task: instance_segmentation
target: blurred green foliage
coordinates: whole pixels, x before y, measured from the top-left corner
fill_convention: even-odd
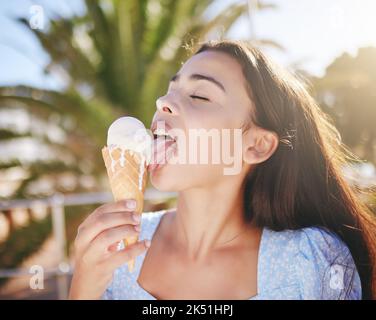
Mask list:
[[[360,158],[376,164],[376,47],[369,47],[367,48],[360,48],[355,56],[351,56],[346,52],[336,59],[328,66],[324,77],[314,79],[313,82],[316,96],[323,110],[329,114],[333,119],[337,128],[340,132],[344,143],[350,147]]]
[[[43,220],[32,220],[25,226],[13,229],[5,242],[0,243],[0,265],[2,269],[9,269],[17,267],[27,258],[33,253],[40,248],[43,243],[51,233],[52,227],[51,215],[47,215]],[[76,236],[78,226],[83,220],[95,207],[93,204],[84,206],[66,207],[65,211],[67,246],[67,255],[69,255],[69,249]],[[0,277],[0,285],[2,285],[8,280]]]
[[[51,232],[51,217],[49,214],[45,219],[38,221],[33,220],[26,226],[20,227],[13,230],[6,241],[0,244],[0,264],[2,268],[8,268],[15,267],[22,262],[23,258],[40,246],[46,238]]]

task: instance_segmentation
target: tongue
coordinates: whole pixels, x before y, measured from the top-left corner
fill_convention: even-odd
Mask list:
[[[152,160],[149,166],[148,165],[148,169],[153,169],[159,165],[163,164],[162,165],[167,163],[168,159],[167,153],[166,152],[170,146],[174,144],[175,142],[174,140],[162,138],[158,138],[153,141],[153,150],[152,154],[153,154]]]

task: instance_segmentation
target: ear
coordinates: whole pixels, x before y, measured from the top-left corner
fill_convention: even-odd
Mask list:
[[[279,140],[278,136],[275,132],[267,130],[262,128],[256,127],[253,127],[243,134],[243,161],[249,164],[254,164],[261,163],[265,161],[272,156],[278,146]]]

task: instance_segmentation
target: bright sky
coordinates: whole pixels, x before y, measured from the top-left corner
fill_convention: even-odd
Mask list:
[[[326,67],[334,59],[345,51],[355,55],[358,48],[365,46],[376,46],[376,0],[264,0],[264,2],[276,4],[279,8],[261,11],[254,15],[254,29],[257,37],[271,39],[278,42],[286,49],[286,53],[280,53],[273,50],[267,52],[283,65],[297,63],[304,69],[315,75],[323,75]],[[243,37],[249,34],[249,20],[243,19],[233,28],[233,36],[238,37]]]
[[[345,51],[355,54],[358,47],[376,45],[376,0],[263,0],[277,5],[278,9],[261,11],[253,15],[253,21],[254,31],[257,37],[271,39],[281,44],[287,51],[281,52],[270,49],[266,51],[276,60],[285,65],[297,64],[302,68],[315,75],[323,75],[326,67],[336,57]],[[82,12],[83,8],[82,2],[78,0],[48,1],[17,0],[17,1],[0,1],[0,85],[24,84],[57,89],[61,83],[58,79],[48,77],[43,74],[42,67],[48,62],[48,58],[37,44],[30,34],[11,21],[9,17],[14,16],[21,16],[30,17],[30,7],[34,4],[42,5],[46,12],[58,12],[63,15],[69,15],[72,9],[76,12]],[[238,21],[229,34],[235,38],[245,38],[251,34],[248,17],[244,17]],[[217,0],[208,14],[213,14],[219,9],[237,0]]]

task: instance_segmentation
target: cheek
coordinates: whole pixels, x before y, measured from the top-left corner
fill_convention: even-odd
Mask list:
[[[184,121],[186,129],[204,129],[221,128],[227,125],[229,122],[228,120],[231,115],[225,107],[217,103],[211,102],[213,103],[202,103],[195,105],[190,106],[187,110]]]

